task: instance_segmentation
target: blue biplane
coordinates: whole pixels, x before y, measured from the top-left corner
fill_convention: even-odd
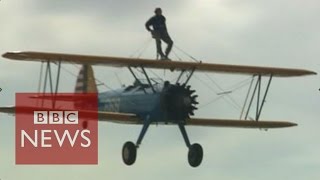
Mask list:
[[[291,122],[279,121],[260,121],[260,117],[263,106],[272,78],[277,77],[288,77],[310,75],[317,73],[308,70],[266,67],[246,66],[219,64],[212,64],[200,62],[168,61],[158,61],[150,59],[143,59],[97,56],[82,55],[36,52],[10,52],[3,54],[3,57],[14,60],[33,61],[38,61],[57,64],[60,70],[61,63],[74,63],[82,65],[77,81],[75,93],[98,93],[99,121],[107,121],[126,124],[141,124],[142,128],[140,133],[136,142],[126,142],[123,147],[122,152],[123,161],[127,165],[132,165],[136,159],[137,149],[141,143],[148,129],[149,125],[154,124],[176,124],[180,130],[188,150],[188,162],[192,167],[196,167],[201,164],[203,157],[203,150],[200,144],[190,142],[185,127],[190,125],[197,126],[229,127],[242,128],[260,128],[264,129],[296,126],[297,124]],[[255,96],[257,101],[256,115],[254,120],[245,120],[219,119],[205,119],[192,117],[197,109],[197,96],[194,91],[188,83],[194,72],[209,72],[251,75],[255,77],[256,81],[255,87],[251,94],[252,98],[247,110],[249,111]],[[117,67],[127,67],[135,79],[132,85],[111,91],[103,92],[98,92],[92,67],[92,65],[101,65]],[[171,82],[164,80],[163,83],[155,82],[146,73],[145,68],[166,69],[180,72],[179,76],[176,82]],[[1,107],[0,112],[9,113],[15,113],[15,107]],[[261,80],[264,76],[268,78],[268,83],[264,92],[261,89]],[[140,69],[146,80],[138,79],[136,73],[132,70],[136,68]],[[88,122],[84,122],[83,128],[88,127]],[[182,76],[186,76],[184,82]]]

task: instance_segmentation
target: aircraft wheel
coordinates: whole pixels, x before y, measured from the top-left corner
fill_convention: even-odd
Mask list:
[[[200,144],[194,143],[196,144],[192,144],[189,148],[188,157],[188,161],[190,165],[190,166],[195,167],[199,166],[201,164],[203,157],[203,150]]]
[[[136,158],[137,149],[134,143],[129,141],[127,142],[123,145],[122,153],[122,157],[123,161],[126,165],[131,165],[135,162]]]

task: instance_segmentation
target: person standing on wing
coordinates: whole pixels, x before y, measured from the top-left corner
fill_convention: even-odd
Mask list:
[[[162,11],[161,8],[156,8],[154,12],[155,12],[155,15],[148,20],[145,24],[146,29],[151,32],[152,36],[156,41],[157,53],[161,56],[161,60],[170,60],[168,57],[173,45],[173,42],[168,33],[166,25],[166,18],[162,15]],[[161,40],[165,42],[167,45],[167,47],[165,51],[165,55],[162,51],[161,42]],[[149,27],[152,26],[152,29]]]

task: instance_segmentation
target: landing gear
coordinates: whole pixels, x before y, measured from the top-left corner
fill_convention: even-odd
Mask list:
[[[137,153],[137,149],[141,143],[145,134],[146,133],[151,122],[149,119],[149,117],[147,117],[143,125],[142,129],[140,133],[137,141],[135,145],[134,143],[129,141],[124,144],[123,146],[122,153],[122,157],[123,161],[126,165],[130,165],[134,164],[134,163],[136,159]]]
[[[179,128],[181,132],[187,147],[188,147],[189,150],[188,155],[188,159],[189,165],[193,167],[197,167],[201,164],[203,157],[203,150],[200,144],[196,143],[191,145],[186,131],[183,123],[179,123]]]
[[[196,144],[192,144],[189,148],[188,157],[188,161],[190,165],[190,166],[195,167],[199,166],[201,164],[203,157],[203,150],[200,144],[194,143]]]
[[[136,159],[137,149],[134,143],[129,141],[127,142],[123,145],[122,154],[122,158],[123,160],[126,165],[132,165],[135,161]]]
[[[141,143],[146,132],[150,124],[150,120],[146,120],[144,123],[136,143],[129,141],[124,144],[122,150],[122,158],[124,163],[129,166],[135,163],[137,154],[137,149]],[[203,157],[203,150],[201,146],[201,145],[196,143],[191,145],[186,131],[185,128],[185,124],[183,123],[178,123],[179,128],[186,144],[189,150],[188,155],[188,161],[190,166],[193,167],[197,167],[201,164]]]

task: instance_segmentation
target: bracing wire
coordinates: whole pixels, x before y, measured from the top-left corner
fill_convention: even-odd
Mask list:
[[[199,106],[199,108],[202,108],[210,104],[211,104],[216,101],[220,99],[221,98],[222,98],[226,100],[226,102],[230,104],[230,105],[236,109],[238,109],[238,107],[234,105],[234,104],[230,102],[226,99],[225,98],[225,96],[228,94],[223,94],[218,97],[220,98],[214,98],[214,99],[207,102],[202,105]],[[208,85],[209,84],[205,82],[200,78],[195,75],[193,76],[208,88],[214,92],[216,94],[218,94],[218,92],[212,87]]]
[[[218,98],[214,98],[213,100],[210,100],[198,107],[201,108],[206,107],[206,106],[211,104],[215,102],[221,98],[226,98],[224,97],[228,95],[228,93],[224,93],[220,95],[219,94]],[[247,79],[246,81],[242,81],[241,85],[237,86],[232,89],[231,89],[227,91],[232,93],[237,91],[247,86],[250,83]],[[225,102],[227,102],[235,108],[237,109],[239,108],[235,106],[235,105],[228,101]],[[212,88],[209,85],[210,89]],[[220,93],[215,93],[218,94]],[[238,84],[240,84],[239,82]]]
[[[128,56],[131,57],[135,57],[136,53],[138,56],[136,57],[141,57],[142,53],[146,51],[145,50],[149,47],[150,41],[151,43],[152,38],[148,38],[143,44],[143,45],[139,47],[130,55]]]
[[[120,93],[113,88],[110,87],[100,80],[96,78],[94,80],[100,85],[101,85],[113,92],[114,92],[119,95],[121,95],[121,93]],[[70,75],[75,77],[76,78],[77,78],[77,74],[74,73],[62,66],[61,67],[62,69]],[[70,65],[72,65],[79,70],[80,68],[77,64],[73,63]],[[134,105],[135,105],[137,104],[132,101],[127,101]]]
[[[226,100],[226,102],[227,102],[236,109],[239,110],[241,110],[241,106],[240,105],[233,97],[228,94],[230,93],[223,93],[217,98],[216,98],[213,100],[200,106],[201,107],[203,107],[212,103],[220,99],[220,97]],[[240,89],[247,85],[250,78],[247,79],[242,81],[232,86],[230,89],[234,88],[235,89],[231,90],[227,92],[233,92],[238,89]],[[191,59],[196,62],[200,62],[200,61],[176,45],[173,46]],[[222,92],[226,92],[217,82],[206,73],[204,73],[209,80]],[[210,89],[216,93],[214,94],[220,94],[216,91],[210,86],[199,78],[198,78],[194,75],[199,81]],[[174,53],[178,58],[180,60],[179,56],[174,52]],[[228,98],[229,100],[229,101],[227,100]]]
[[[196,62],[201,62],[195,58],[194,57],[183,50],[176,45],[173,46],[180,51],[191,59],[195,61]]]
[[[205,72],[206,77],[221,91],[224,92],[226,91],[216,82],[215,81],[215,80],[206,73]],[[237,103],[235,99],[228,94],[225,94],[228,99],[234,103],[235,107],[237,107],[237,109],[241,109],[241,105],[238,103]]]
[[[172,52],[179,61],[183,61],[182,60],[174,50],[172,50]]]

